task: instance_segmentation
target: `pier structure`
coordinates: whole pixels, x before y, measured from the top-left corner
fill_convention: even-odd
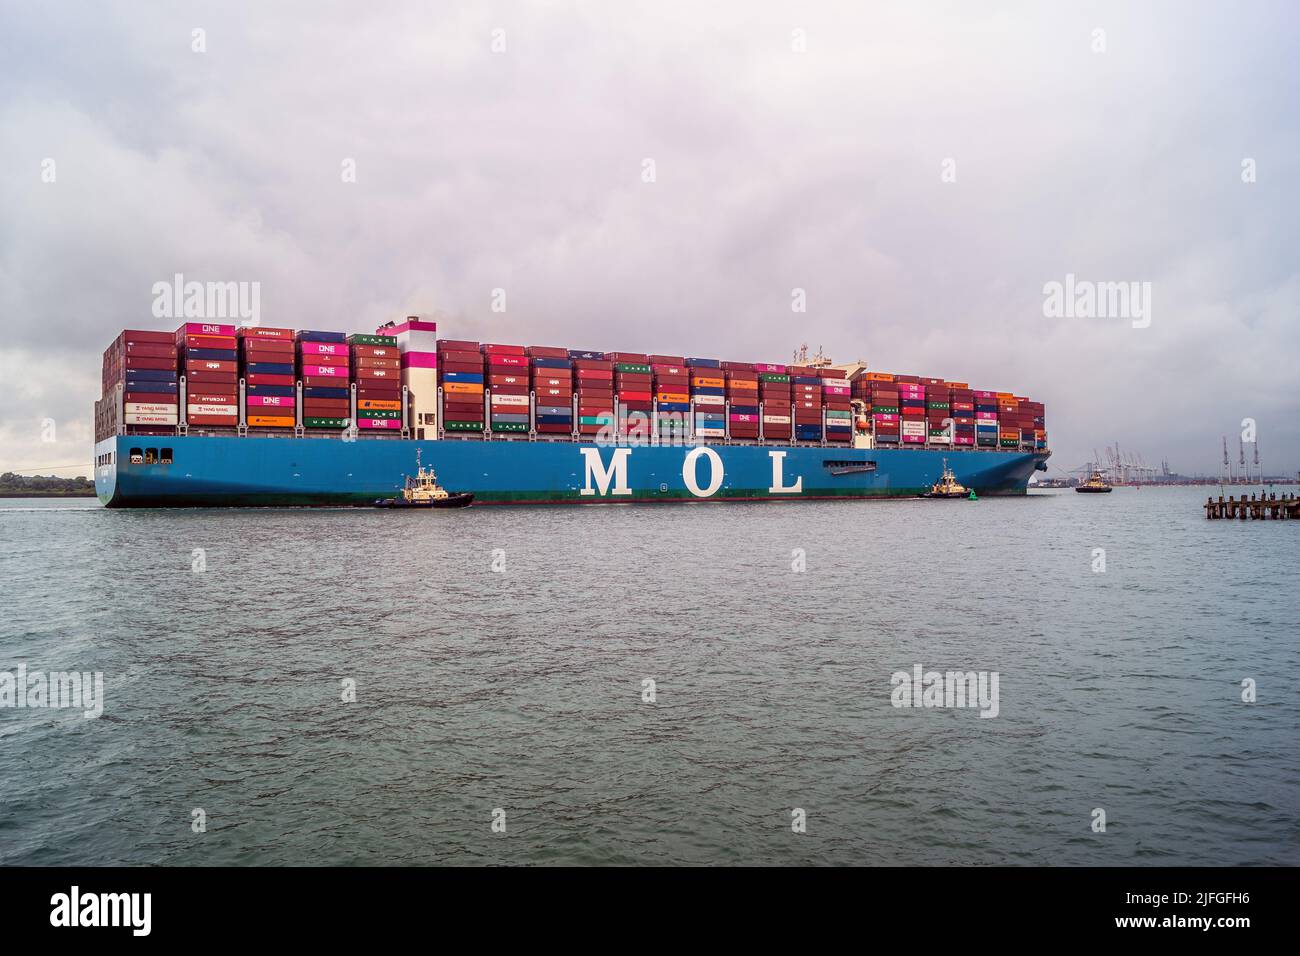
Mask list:
[[[1283,519],[1300,519],[1300,496],[1285,493],[1279,498],[1277,494],[1253,494],[1248,498],[1243,494],[1239,499],[1230,495],[1226,500],[1222,494],[1216,500],[1211,496],[1203,507],[1209,520],[1222,519],[1246,520]]]

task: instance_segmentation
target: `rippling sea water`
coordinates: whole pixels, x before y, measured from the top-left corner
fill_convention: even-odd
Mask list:
[[[103,671],[107,698],[100,720],[64,710],[0,709],[0,863],[7,864],[1261,864],[1300,864],[1300,602],[1292,583],[1300,523],[1204,521],[1202,489],[1120,490],[1106,497],[1042,491],[1021,499],[468,509],[460,512],[405,514],[352,509],[108,511],[91,501],[0,501],[0,576],[6,595],[0,629],[0,669]],[[1001,713],[892,707],[889,675],[914,667],[998,671]],[[1242,703],[1242,679],[1257,680],[1258,702]],[[791,809],[807,811],[807,833],[792,833]],[[1096,807],[1106,810],[1106,833],[1090,829]],[[491,831],[494,809],[505,810],[506,834]],[[191,832],[194,809],[205,811],[207,832]],[[356,702],[342,702],[342,680],[355,680]],[[642,702],[643,679],[655,680],[655,703]],[[1106,571],[1093,572],[1094,548],[1105,548]],[[204,549],[206,570],[194,572],[194,549]]]

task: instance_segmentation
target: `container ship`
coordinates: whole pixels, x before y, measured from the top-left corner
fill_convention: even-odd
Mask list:
[[[592,351],[440,339],[435,323],[411,316],[367,334],[187,322],[174,332],[123,330],[103,355],[102,397],[95,405],[95,479],[99,499],[109,507],[361,505],[399,493],[421,459],[450,491],[473,493],[475,504],[856,499],[923,496],[949,467],[959,483],[981,495],[1023,495],[1034,470],[1045,471],[1048,451],[1043,405],[1011,392],[975,389],[964,382],[870,370],[863,362],[840,365],[798,354],[792,364],[747,363],[674,355]]]

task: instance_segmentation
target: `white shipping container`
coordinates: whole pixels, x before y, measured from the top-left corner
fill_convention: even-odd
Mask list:
[[[901,430],[903,435],[918,436],[925,436],[927,433],[927,426],[925,421],[903,420]]]
[[[725,405],[726,400],[724,396],[702,395],[697,396],[693,396],[692,399],[697,406],[708,405],[721,406]]]
[[[170,426],[178,424],[178,415],[174,413],[169,415],[155,414],[139,414],[125,413],[123,422],[128,425],[149,425]]]
[[[501,395],[493,394],[491,398],[492,405],[515,406],[520,406],[526,408],[529,404],[529,397],[525,395]]]
[[[218,416],[227,416],[233,419],[238,419],[238,409],[232,406],[215,405],[187,404],[187,413],[191,415]]]
[[[762,420],[766,424],[789,424],[792,420],[790,416],[764,415]]]
[[[725,437],[725,428],[701,427],[696,427],[695,434],[702,437]]]
[[[125,403],[124,414],[157,415],[171,415],[174,419],[177,415],[179,407],[175,404],[131,403]]]
[[[929,436],[928,441],[933,444],[951,444],[952,440],[950,436]]]
[[[437,333],[428,331],[410,331],[397,335],[398,347],[403,351],[436,353]]]

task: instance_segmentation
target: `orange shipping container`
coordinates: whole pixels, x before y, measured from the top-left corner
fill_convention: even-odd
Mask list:
[[[358,409],[365,410],[401,410],[401,401],[392,401],[368,399],[358,399]]]
[[[259,416],[251,415],[247,417],[247,424],[251,427],[294,427],[296,423],[295,417],[291,416]]]
[[[659,402],[676,403],[688,403],[690,400],[689,394],[668,392],[658,392],[656,396]]]
[[[723,378],[701,377],[693,376],[691,381],[693,385],[700,387],[725,388],[725,381]]]
[[[451,394],[468,394],[481,395],[483,392],[483,384],[460,382],[445,382],[443,385],[444,392]]]

